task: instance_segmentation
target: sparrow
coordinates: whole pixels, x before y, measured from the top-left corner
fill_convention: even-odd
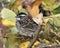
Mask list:
[[[20,10],[20,13],[16,16],[16,26],[22,36],[21,34],[25,36],[32,36],[37,29],[39,24],[42,25],[43,22],[43,16],[48,16],[46,14],[47,11],[44,10],[43,7],[41,7],[41,5],[40,5],[41,3],[38,3],[38,1],[35,4],[33,4],[33,7],[29,10],[29,9],[31,6],[28,5],[23,11]],[[34,9],[35,9],[35,7],[36,7],[35,13],[36,11],[38,11],[38,13],[34,15]],[[32,11],[31,13],[30,11]],[[42,0],[39,0],[42,1]],[[40,6],[40,9],[39,6]],[[39,13],[40,10],[40,13]],[[35,6],[36,5],[36,6]],[[26,11],[25,10],[26,10]],[[38,10],[39,10],[39,11]],[[24,12],[25,11],[25,12]],[[50,13],[50,12],[49,12]]]
[[[38,27],[38,24],[35,22],[34,21],[30,15],[23,12],[20,12],[16,17],[16,26],[20,33],[21,34],[25,36],[32,36],[34,32],[35,32]]]
[[[36,0],[37,1],[31,6],[30,1],[32,3],[34,3],[30,0],[29,1],[21,0],[24,1],[23,4],[23,8],[28,11],[24,12],[23,10],[22,13],[20,9],[20,13],[17,15],[16,20],[16,26],[20,33],[21,34],[25,36],[32,36],[37,29],[38,28],[38,24],[41,24],[42,26],[42,22],[43,14],[41,12],[39,15],[39,5],[40,5],[42,0]],[[34,1],[35,1],[35,0],[32,0]],[[36,15],[35,13],[36,11]],[[27,2],[26,4],[26,1]],[[39,3],[39,1],[40,1],[40,2]],[[35,7],[35,5],[36,5],[36,6]],[[27,12],[27,13],[26,14],[26,12]]]

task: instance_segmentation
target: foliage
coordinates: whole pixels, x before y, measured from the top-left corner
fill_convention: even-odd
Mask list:
[[[27,6],[25,10],[22,6],[22,1],[25,1],[23,0],[9,0],[11,1],[5,0],[0,0],[0,3],[3,3],[4,5],[3,9],[0,11],[0,24],[2,24],[4,26],[8,27],[6,31],[4,32],[7,34],[3,35],[5,36],[1,35],[3,39],[3,42],[6,48],[27,48],[30,43],[30,39],[31,41],[33,36],[31,37],[27,36],[27,37],[19,33],[18,29],[16,27],[16,16],[21,12],[26,13],[24,14],[28,14],[27,11],[32,15],[32,19],[33,17],[36,21],[35,17],[36,19],[38,17],[35,16],[38,16],[39,19],[37,20],[37,21],[41,23],[41,19],[40,18],[42,18],[41,14],[40,16],[39,13],[40,9],[38,8],[41,3],[44,10],[52,11],[50,12],[53,13],[49,16],[45,16],[47,17],[43,16],[43,17],[42,23],[43,21],[42,25],[42,29],[39,34],[38,37],[38,38],[32,47],[33,48],[37,48],[35,47],[39,48],[39,45],[42,46],[53,44],[60,44],[60,0],[35,0],[30,7],[28,4],[28,8]],[[4,28],[3,29],[4,31]]]

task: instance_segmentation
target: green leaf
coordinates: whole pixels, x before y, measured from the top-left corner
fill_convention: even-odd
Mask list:
[[[10,0],[10,4],[14,4],[16,0]]]
[[[1,17],[4,19],[14,22],[16,21],[16,17],[15,19],[16,15],[13,11],[6,8],[3,8],[1,12]]]
[[[49,18],[49,23],[57,27],[60,27],[60,14],[55,14],[57,15],[53,15],[49,17],[50,19]]]
[[[55,9],[59,7],[60,6],[60,2],[56,2],[58,3],[55,3],[54,8]]]
[[[8,31],[7,30],[6,35],[8,38],[4,39],[4,43],[8,46],[5,48],[17,48],[18,42],[16,40],[16,36],[17,38],[16,34],[13,34],[10,30],[9,28]],[[5,40],[7,39],[7,41]]]
[[[60,13],[60,6],[56,8],[53,10],[53,13],[56,14]]]
[[[10,28],[11,32],[11,33],[16,34],[18,33],[18,31],[16,27],[12,27]]]
[[[23,8],[19,11],[26,14],[28,14],[26,9]]]
[[[7,42],[7,38],[3,38],[3,43],[6,44]]]
[[[50,0],[43,0],[43,2],[42,3],[45,10],[51,10],[51,11],[60,6],[60,1]]]
[[[0,0],[0,2],[5,2],[7,0]]]
[[[58,27],[60,27],[60,19],[56,18],[54,20],[54,25]]]
[[[58,30],[58,28],[54,26],[54,28],[57,32]]]
[[[16,36],[12,34],[8,35],[9,38],[8,39],[8,48],[16,48],[16,44],[17,46],[16,41]]]
[[[56,14],[56,15],[53,16],[59,18],[60,18],[60,14]]]
[[[17,15],[19,11],[18,10],[18,9],[14,8],[16,9],[13,9],[13,10]]]

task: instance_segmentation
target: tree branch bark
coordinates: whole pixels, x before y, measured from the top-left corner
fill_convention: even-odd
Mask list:
[[[38,24],[38,29],[36,31],[32,40],[31,41],[29,46],[28,47],[28,48],[32,48],[32,47],[37,39],[38,36],[41,30],[41,27],[43,26],[39,25]]]

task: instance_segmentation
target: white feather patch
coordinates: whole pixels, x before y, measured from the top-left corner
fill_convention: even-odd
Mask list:
[[[16,20],[20,20],[20,18],[16,18]]]
[[[19,16],[27,16],[23,14],[21,15]]]
[[[42,25],[43,20],[42,22],[43,16],[43,14],[41,13],[39,14],[35,17],[33,19],[36,23]]]

